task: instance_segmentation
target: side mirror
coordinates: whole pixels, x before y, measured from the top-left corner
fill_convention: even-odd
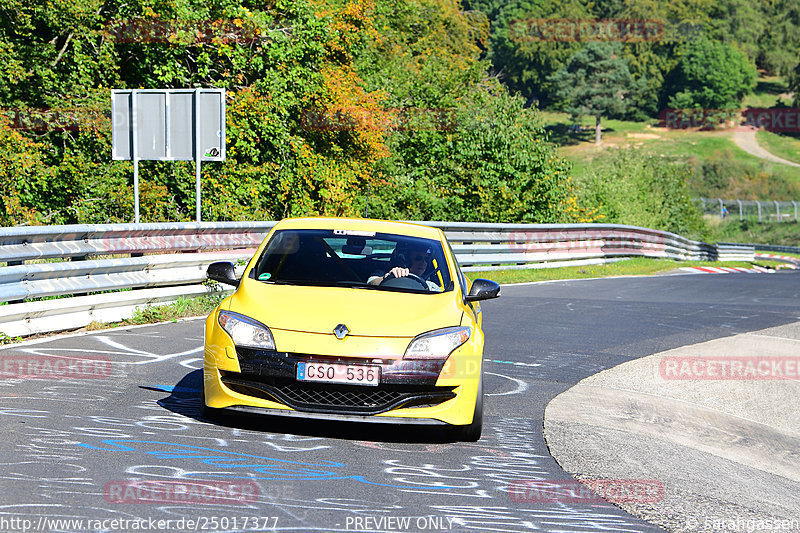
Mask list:
[[[210,264],[207,270],[207,278],[221,283],[235,286],[239,286],[239,282],[236,278],[233,264],[229,262],[217,262]]]
[[[484,279],[476,279],[472,284],[471,289],[468,295],[466,295],[465,300],[467,302],[491,299],[496,298],[500,296],[500,285],[493,281]]]

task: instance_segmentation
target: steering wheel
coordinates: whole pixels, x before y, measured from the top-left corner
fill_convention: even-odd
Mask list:
[[[410,288],[415,289],[420,288],[416,285],[421,285],[426,291],[429,290],[427,282],[420,277],[410,272],[409,272],[407,276],[397,278],[391,273],[379,284],[382,286],[404,288]]]

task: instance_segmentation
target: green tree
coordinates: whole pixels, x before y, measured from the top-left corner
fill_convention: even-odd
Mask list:
[[[794,93],[794,100],[793,105],[800,108],[800,63],[798,63],[789,77],[789,87],[790,91]]]
[[[760,47],[759,42],[763,39],[764,33],[770,24],[774,23],[764,9],[765,1],[773,0],[718,0],[711,9],[711,18],[709,22],[707,35],[711,40],[730,44],[735,43],[741,51],[745,53],[751,62],[756,63],[760,55]]]
[[[571,164],[558,156],[552,144],[548,143],[537,109],[524,107],[524,101],[519,97],[511,97],[497,81],[489,81],[490,92],[481,87],[464,97],[455,114],[452,130],[424,131],[395,138],[391,156],[381,162],[381,166],[392,179],[389,187],[380,188],[370,202],[370,213],[381,217],[392,218],[407,216],[413,219],[435,219],[471,221],[548,223],[589,221],[592,215],[579,208],[570,178]]]
[[[800,4],[795,0],[718,0],[712,5],[708,27],[708,35],[713,40],[734,46],[744,52],[752,63],[769,74],[788,75],[798,62],[797,50],[800,46]]]
[[[38,182],[44,204],[37,207],[49,223],[129,221],[131,213],[130,163],[111,161],[110,120],[92,124],[87,117],[110,115],[109,88],[204,87],[225,87],[228,91],[228,161],[203,166],[204,219],[274,218],[311,213],[352,214],[360,191],[373,179],[373,164],[385,151],[380,131],[329,132],[307,127],[303,118],[333,105],[375,107],[381,100],[368,92],[352,65],[374,33],[372,9],[370,2],[333,0],[296,2],[279,0],[272,5],[251,8],[237,1],[164,3],[147,0],[71,3],[61,1],[32,5],[14,0],[0,2],[0,106],[43,114],[48,122],[43,131],[19,130],[21,136],[38,141],[49,179]],[[194,197],[192,171],[184,163],[144,162],[141,167],[143,221],[186,219],[191,212]],[[66,109],[76,116],[73,129],[52,124],[55,113]]]
[[[667,106],[675,109],[695,108],[718,109],[733,109],[739,106],[743,97],[756,86],[756,69],[743,53],[728,45],[710,40],[703,36],[690,42],[682,49],[680,61],[669,77],[668,90],[666,94]]]
[[[644,80],[635,81],[630,73],[627,60],[621,56],[621,44],[614,43],[590,42],[585,48],[574,55],[566,66],[553,75],[551,79],[555,87],[559,105],[566,111],[575,116],[585,115],[594,116],[596,120],[595,141],[598,145],[601,141],[601,120],[603,116],[611,118],[619,117],[626,112],[635,98],[644,89]]]
[[[403,123],[386,134],[387,157],[375,163],[383,181],[370,190],[369,216],[434,220],[517,221],[541,222],[574,221],[583,215],[576,205],[569,181],[569,164],[555,154],[535,110],[523,108],[524,101],[514,97],[495,79],[485,77],[490,64],[480,56],[488,32],[487,19],[478,13],[464,10],[458,2],[437,0],[383,0],[375,5],[376,26],[380,31],[373,48],[362,55],[356,62],[369,90],[385,91],[385,110],[408,110]]]
[[[630,106],[628,116],[636,120],[644,120],[648,116],[655,116],[659,109],[659,99],[665,79],[678,62],[676,51],[680,45],[693,38],[704,33],[709,21],[709,12],[717,0],[672,0],[667,2],[659,0],[599,0],[590,4],[592,14],[595,18],[628,21],[645,21],[649,23],[657,23],[660,30],[656,35],[649,35],[646,39],[624,42],[622,52],[628,63],[632,76],[637,80],[646,79],[646,87]]]
[[[474,0],[468,3],[475,9],[483,10],[491,21],[492,31],[487,44],[487,56],[490,60],[492,71],[513,92],[518,92],[529,101],[535,99],[543,106],[551,102],[553,89],[549,77],[566,63],[572,55],[582,47],[583,43],[546,40],[536,34],[539,22],[549,19],[585,19],[591,16],[581,0],[562,1],[558,0],[513,0],[509,2],[485,0]]]
[[[765,0],[765,9],[764,18],[769,22],[758,42],[759,53],[755,63],[769,73],[781,75],[789,75],[798,63],[798,50],[800,50],[800,4],[795,0]]]

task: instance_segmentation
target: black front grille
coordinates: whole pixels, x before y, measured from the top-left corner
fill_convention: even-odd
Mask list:
[[[354,414],[376,414],[402,406],[407,407],[438,404],[455,397],[454,387],[439,387],[424,385],[382,385],[375,387],[317,383],[303,383],[292,380],[264,378],[260,376],[221,371],[223,383],[233,390],[242,394],[277,401],[299,411]]]
[[[373,365],[379,364],[381,368],[381,384],[427,386],[435,385],[445,362],[444,360],[428,360],[382,359],[378,356],[354,357],[341,357],[277,351],[237,347],[236,351],[241,373],[262,381],[268,378],[282,378],[294,381],[298,362],[316,362]]]

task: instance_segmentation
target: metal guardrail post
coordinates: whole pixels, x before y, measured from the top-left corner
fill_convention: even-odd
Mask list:
[[[720,218],[723,219],[725,218],[724,204],[722,199],[718,199],[720,208]]]
[[[774,201],[774,202],[776,206],[776,219],[779,223],[781,221],[780,208],[779,202],[778,201]]]
[[[795,217],[794,216],[796,223],[798,220],[798,212],[797,203],[794,201],[792,201],[792,203],[794,207]]]
[[[12,266],[20,266],[24,264],[24,261],[9,261],[8,263],[7,261],[7,266],[11,267]],[[14,300],[7,302],[10,304],[24,303],[24,299],[22,300]]]
[[[743,209],[741,200],[737,199],[736,201],[737,201],[739,209],[740,221],[743,221]]]
[[[762,215],[761,206],[760,202],[756,200],[755,202],[758,208],[758,221],[761,222],[762,220]]]

